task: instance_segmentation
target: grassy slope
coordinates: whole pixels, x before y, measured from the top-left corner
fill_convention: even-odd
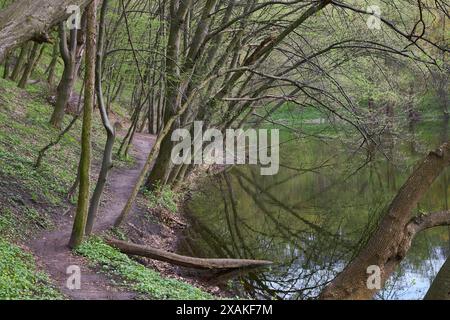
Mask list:
[[[106,244],[98,238],[92,238],[83,244],[76,252],[86,257],[96,266],[101,268],[101,271],[113,277],[118,276],[122,281],[120,284],[140,293],[155,299],[212,299],[213,297],[209,294],[204,292],[199,289],[178,280],[165,278],[155,271],[145,267],[131,259],[126,255]]]
[[[37,171],[33,167],[38,151],[58,135],[58,131],[47,124],[53,108],[46,102],[47,90],[43,84],[29,85],[27,90],[18,89],[13,82],[0,79],[0,299],[53,299],[64,298],[54,288],[46,275],[38,270],[33,256],[19,244],[24,243],[38,231],[52,227],[52,221],[63,212],[68,205],[65,198],[68,189],[75,179],[79,154],[79,139],[81,128],[80,120],[57,146],[49,150],[41,166]],[[156,272],[146,268],[122,255],[104,244],[100,245],[96,242],[89,242],[83,249],[83,254],[94,263],[99,263],[113,269],[115,278],[119,275],[131,288],[151,298],[211,298],[207,294],[194,287],[179,281],[163,278]],[[94,163],[100,161],[105,137],[99,117],[96,113],[94,121],[93,134],[94,139],[93,148]],[[66,116],[65,125],[71,120],[71,116]]]
[[[51,286],[48,277],[45,273],[36,270],[35,262],[33,256],[15,245],[0,238],[0,299],[59,299],[63,298],[59,292]]]
[[[1,79],[0,84],[0,222],[0,239],[1,243],[0,258],[0,299],[16,299],[20,298],[41,299],[63,297],[57,294],[44,274],[36,271],[34,258],[13,243],[23,242],[40,230],[52,227],[52,218],[67,205],[64,200],[64,194],[75,178],[73,171],[77,168],[78,146],[76,136],[79,129],[79,125],[61,141],[61,144],[49,152],[40,169],[36,170],[32,167],[38,151],[59,133],[47,124],[52,109],[45,100],[45,88],[38,86],[30,86],[27,91],[16,88],[15,83]]]

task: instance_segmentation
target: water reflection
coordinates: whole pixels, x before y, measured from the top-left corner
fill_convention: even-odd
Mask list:
[[[417,124],[404,140],[394,136],[382,137],[376,151],[370,148],[365,151],[349,139],[322,139],[295,140],[286,132],[283,139],[290,142],[282,144],[280,172],[274,176],[261,176],[256,166],[240,166],[211,178],[195,194],[188,207],[192,220],[192,227],[186,230],[186,237],[179,249],[185,253],[198,256],[268,259],[277,263],[272,269],[238,275],[240,281],[228,282],[229,286],[250,297],[258,298],[301,299],[315,298],[323,286],[335,276],[355,254],[364,242],[383,211],[411,171],[412,166],[431,148],[436,147],[448,134],[448,125],[442,127],[432,123]],[[421,299],[449,253],[449,227],[431,229],[417,237],[408,255],[397,272],[376,298],[382,299]],[[417,209],[417,213],[448,209],[448,172],[445,172],[434,184]],[[230,275],[215,275],[214,281],[225,281]]]

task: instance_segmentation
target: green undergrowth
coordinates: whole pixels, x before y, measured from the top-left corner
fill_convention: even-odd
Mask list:
[[[39,151],[45,146],[58,137],[60,131],[48,124],[54,107],[49,103],[48,98],[51,94],[47,84],[43,81],[28,85],[25,90],[18,88],[15,82],[0,78],[0,299],[55,299],[63,297],[51,286],[46,275],[39,271],[31,254],[24,251],[17,244],[27,242],[34,235],[43,230],[53,228],[55,215],[63,215],[67,207],[66,194],[76,177],[80,151],[81,119],[68,131],[57,145],[48,150],[39,169],[34,167]],[[92,153],[93,165],[100,164],[106,137],[98,111],[94,110],[92,138]],[[43,79],[43,65],[38,65],[31,79]],[[114,166],[128,166],[133,162],[115,159]],[[66,127],[72,119],[74,115],[66,114],[62,128]],[[120,139],[118,138],[114,147],[114,154],[118,149]],[[49,58],[44,55],[44,63]],[[91,188],[95,187],[95,177]]]
[[[76,252],[85,257],[95,266],[100,267],[101,271],[109,275],[113,278],[120,278],[121,283],[119,284],[144,295],[152,299],[172,299],[176,300],[189,299],[213,299],[213,296],[191,285],[181,281],[173,279],[165,278],[155,271],[146,267],[131,259],[129,257],[103,242],[100,238],[93,237],[81,245]]]
[[[33,256],[14,244],[0,239],[0,300],[14,300],[18,299],[22,300],[29,299],[35,300],[60,299],[64,298],[51,284],[47,275],[36,270],[35,263]]]
[[[146,189],[143,190],[143,194],[145,198],[148,202],[147,203],[148,208],[164,208],[172,213],[177,213],[178,210],[177,205],[177,201],[179,200],[180,196],[176,193],[168,186],[162,186],[158,185],[152,192]]]
[[[266,121],[263,122],[260,127],[267,129],[278,129],[291,132],[304,137],[318,136],[319,137],[334,137],[338,136],[340,131],[345,127],[345,123],[335,122],[331,123],[329,114],[318,109],[313,106],[299,107],[291,103],[286,103],[269,116]],[[269,104],[265,109],[270,110],[273,106]],[[265,112],[261,111],[259,116],[266,116]],[[255,121],[259,120],[259,117],[255,117]]]
[[[18,179],[34,194],[36,198],[40,198],[54,205],[59,205],[64,198],[63,196],[73,182],[76,176],[80,150],[79,140],[81,129],[81,121],[77,121],[72,130],[63,137],[58,145],[48,150],[40,168],[36,170],[34,166],[39,150],[58,137],[59,131],[50,125],[49,121],[53,108],[46,100],[45,87],[41,85],[30,85],[26,91],[18,89],[13,82],[1,79],[0,84],[0,174]],[[95,115],[93,126],[93,161],[100,161],[106,137],[98,115]],[[72,115],[66,115],[63,127],[67,126],[72,119]]]

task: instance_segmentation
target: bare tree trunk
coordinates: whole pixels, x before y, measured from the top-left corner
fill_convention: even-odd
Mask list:
[[[96,92],[99,109],[101,116],[102,122],[107,134],[107,140],[104,149],[102,163],[96,186],[91,199],[86,226],[86,235],[90,235],[92,231],[97,213],[100,201],[109,172],[113,165],[112,158],[113,147],[115,139],[115,131],[109,120],[105,105],[102,88],[102,69],[104,45],[105,25],[105,17],[108,5],[108,0],[103,0],[101,10],[99,26],[98,43],[96,66]]]
[[[64,69],[63,74],[57,89],[57,95],[55,107],[50,120],[50,123],[57,128],[61,128],[65,112],[66,106],[71,96],[76,77],[76,61],[77,39],[77,29],[70,30],[70,47],[67,46],[67,34],[65,30],[65,24],[61,22],[59,27],[60,43],[60,50],[64,63]]]
[[[8,79],[9,78],[11,63],[12,54],[9,54],[5,59],[4,71],[3,76],[4,79]]]
[[[50,63],[47,71],[48,73],[47,81],[52,89],[53,90],[54,83],[55,81],[55,77],[56,65],[58,60],[58,56],[59,46],[56,42],[53,46],[52,57],[52,59]]]
[[[22,68],[26,61],[27,55],[31,45],[31,42],[27,42],[21,48],[19,56],[12,73],[11,76],[11,80],[13,81],[17,81],[19,75]]]
[[[179,66],[181,33],[183,26],[183,22],[192,2],[191,0],[185,1],[171,0],[171,9],[170,30],[168,38],[166,65],[166,100],[167,102],[164,113],[164,125],[176,113],[181,103],[180,84],[180,70]],[[164,185],[167,178],[167,174],[171,164],[170,157],[173,144],[170,138],[170,133],[168,131],[167,138],[162,141],[161,147],[154,166],[146,182],[146,188],[151,189],[159,182],[160,185]]]
[[[86,30],[86,60],[85,91],[83,115],[82,138],[81,144],[82,144],[79,170],[80,172],[80,178],[78,202],[72,233],[69,243],[70,248],[76,248],[82,243],[85,233],[88,212],[90,180],[91,148],[91,134],[92,116],[95,97],[95,71],[96,49],[96,14],[97,0],[93,0],[88,6],[86,10],[87,23]]]
[[[436,277],[433,281],[429,289],[424,298],[426,300],[450,300],[450,256],[441,268]]]
[[[25,69],[21,78],[18,85],[19,88],[25,88],[29,78],[34,68],[35,64],[37,60],[37,54],[40,44],[35,42],[33,45],[29,59],[26,65]]]
[[[119,249],[122,253],[147,257],[152,259],[162,261],[181,266],[198,269],[208,269],[212,270],[221,269],[230,269],[251,268],[267,266],[273,264],[273,262],[264,260],[238,259],[214,259],[200,258],[178,255],[178,254],[147,246],[143,246],[109,238],[105,242]]]

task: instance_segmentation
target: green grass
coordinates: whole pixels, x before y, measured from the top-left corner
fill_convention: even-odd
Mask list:
[[[36,270],[35,262],[31,254],[26,252],[17,246],[0,239],[0,300],[31,299],[35,300],[60,299],[64,297],[56,290],[52,286],[47,276],[43,273]]]
[[[148,200],[147,206],[150,208],[164,208],[172,213],[176,213],[178,209],[177,206],[177,202],[179,199],[179,195],[174,192],[169,186],[164,186],[162,187],[158,185],[153,191],[143,190],[144,197]]]
[[[8,207],[3,204],[0,207],[0,239],[20,240],[25,241],[32,233],[36,228],[48,229],[53,227],[53,223],[49,215],[45,212],[40,212],[36,209],[32,207],[24,206],[19,207],[12,204]]]
[[[79,131],[79,123],[75,130],[62,139],[61,144],[50,150],[41,167],[37,171],[33,166],[39,150],[58,135],[58,131],[48,124],[52,109],[41,96],[15,88],[14,83],[0,79],[0,100],[0,173],[7,177],[13,177],[21,181],[26,188],[35,192],[36,196],[52,204],[60,204],[62,194],[66,192],[71,183],[75,178],[79,148],[75,134]],[[66,116],[66,124],[69,120],[70,116]],[[30,91],[36,90],[31,85]]]
[[[17,244],[25,242],[39,231],[53,227],[53,214],[63,214],[67,205],[65,198],[67,191],[75,179],[78,165],[80,150],[81,121],[79,120],[57,145],[48,150],[40,168],[36,170],[34,166],[39,150],[58,136],[59,131],[50,125],[49,121],[53,108],[46,99],[50,95],[46,81],[27,86],[26,90],[18,89],[17,83],[0,78],[0,299],[53,299],[62,297],[49,283],[48,278],[43,272],[39,272],[32,255],[23,251]],[[99,114],[95,111],[93,123],[93,163],[100,162],[106,137]],[[39,65],[32,79],[45,79],[42,75],[45,68]],[[65,115],[63,128],[71,121],[73,115]],[[127,165],[129,164],[116,159],[115,165]],[[118,150],[119,138],[114,150]]]
[[[213,296],[189,284],[173,279],[165,278],[157,272],[146,267],[134,261],[124,254],[112,247],[106,244],[99,238],[93,237],[84,243],[77,249],[77,253],[86,257],[96,266],[100,266],[102,271],[114,277],[119,277],[122,282],[121,284],[130,289],[145,295],[153,299],[172,299],[176,300],[189,299],[213,299]]]
[[[48,123],[53,109],[46,100],[45,86],[37,84],[28,86],[26,91],[18,89],[15,83],[0,78],[0,174],[7,177],[13,177],[18,180],[28,189],[36,193],[36,197],[55,205],[60,205],[64,195],[73,182],[76,176],[80,150],[79,140],[81,129],[81,121],[77,121],[71,131],[64,136],[58,145],[52,148],[47,152],[40,168],[36,170],[33,166],[40,149],[56,138],[59,132]],[[100,161],[106,137],[99,115],[95,112],[93,124],[93,161]],[[71,115],[66,115],[63,128],[69,123],[72,117]],[[119,158],[114,165],[124,165]],[[116,139],[115,152],[118,147],[120,139]]]

